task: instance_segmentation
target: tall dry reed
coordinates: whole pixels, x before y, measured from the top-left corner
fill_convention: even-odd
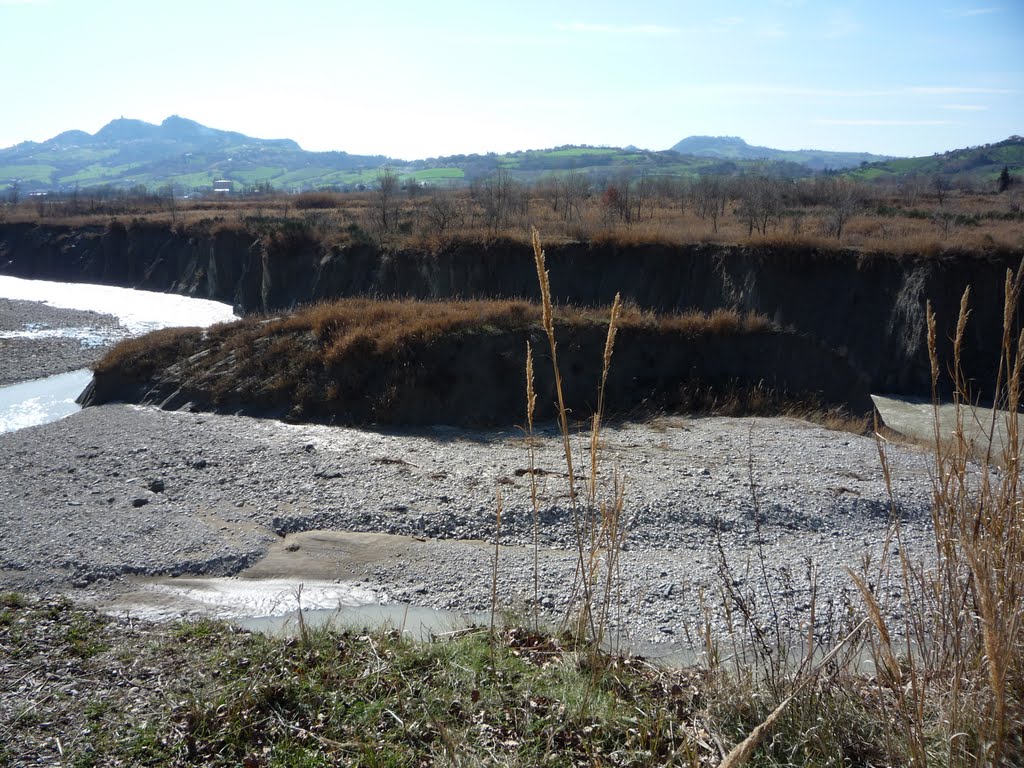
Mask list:
[[[939,409],[939,384],[943,366],[939,357],[935,315],[929,303],[927,315],[935,420],[932,523],[936,564],[928,569],[910,558],[897,525],[894,536],[899,548],[899,574],[903,587],[905,652],[897,658],[891,631],[874,596],[863,582],[857,581],[879,636],[873,645],[881,679],[891,689],[895,721],[904,733],[912,765],[989,766],[1024,765],[1024,524],[1019,417],[1024,356],[1024,331],[1014,330],[1024,278],[1024,267],[1005,278],[1002,346],[991,417],[983,421],[961,364],[970,312],[970,289],[963,293],[953,344],[952,378],[955,419],[951,436],[944,434]],[[888,481],[891,475],[882,449],[883,467]]]
[[[567,471],[570,510],[575,536],[577,561],[573,587],[571,593],[569,618],[573,632],[578,639],[590,642],[593,648],[600,648],[608,637],[613,609],[617,602],[620,573],[620,556],[626,536],[624,520],[624,486],[617,470],[613,471],[608,486],[600,481],[603,463],[600,456],[606,385],[622,310],[621,298],[616,294],[611,311],[602,360],[602,371],[598,389],[597,407],[591,417],[589,442],[590,476],[584,499],[580,500],[567,405],[564,396],[562,375],[559,367],[549,275],[538,230],[533,229],[532,240],[536,267],[541,294],[542,326],[549,346],[557,400],[558,421]],[[532,351],[528,349],[527,380],[528,422],[532,432],[532,410],[535,400],[532,381]],[[534,507],[536,511],[536,493],[534,485]]]

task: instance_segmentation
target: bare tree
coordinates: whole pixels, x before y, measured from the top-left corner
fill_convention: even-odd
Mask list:
[[[944,205],[946,195],[951,187],[949,179],[941,174],[937,174],[932,177],[931,186],[936,195],[940,208]]]
[[[590,194],[590,185],[586,176],[572,169],[559,180],[559,188],[562,201],[562,213],[565,221],[571,221],[575,215],[576,219],[580,217],[580,204]]]
[[[740,204],[740,215],[748,225],[748,236],[752,235],[755,230],[762,235],[766,235],[768,225],[780,215],[782,208],[781,188],[777,179],[762,175],[743,177],[739,190]]]
[[[710,218],[712,223],[712,231],[717,233],[719,218],[724,209],[728,194],[727,186],[722,178],[717,176],[701,176],[691,189],[692,200],[695,212],[703,220]]]
[[[387,233],[396,227],[398,215],[396,200],[400,185],[398,174],[389,168],[379,169],[376,175],[375,206],[375,215],[382,232]]]
[[[858,185],[846,179],[834,178],[829,180],[825,192],[825,200],[829,210],[827,227],[828,233],[835,236],[837,240],[841,239],[844,227],[848,222],[858,211],[862,204],[862,192]]]
[[[430,231],[434,234],[441,235],[457,227],[462,223],[464,216],[462,208],[458,203],[455,192],[448,192],[436,191],[431,193],[424,215]]]
[[[653,205],[654,187],[654,179],[646,168],[641,173],[639,178],[634,186],[634,192],[632,196],[635,209],[633,220],[638,221],[642,221],[643,215],[644,207]],[[653,210],[651,214],[653,217]]]
[[[472,190],[482,207],[485,219],[489,228],[495,232],[509,225],[513,213],[526,213],[528,199],[521,186],[513,179],[507,168],[498,168],[494,173]]]

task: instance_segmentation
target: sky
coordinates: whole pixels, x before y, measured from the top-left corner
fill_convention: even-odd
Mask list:
[[[1024,0],[838,0],[693,1],[689,0],[518,0],[509,3],[479,0],[0,0],[0,38],[7,72],[0,80],[0,147],[47,139],[70,128],[93,132],[120,116],[158,123],[171,114],[261,138],[292,138],[307,150],[337,150],[407,159],[584,144],[666,149],[689,135],[738,135],[751,144],[786,149],[812,148],[916,156],[993,142],[1024,131]]]

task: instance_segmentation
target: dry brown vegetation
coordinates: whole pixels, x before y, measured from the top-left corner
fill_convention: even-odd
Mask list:
[[[1019,423],[1024,365],[1024,331],[1016,328],[1016,309],[1024,283],[1024,271],[1006,272],[1002,354],[991,420],[985,424],[981,438],[972,438],[968,424],[977,420],[961,360],[969,318],[970,289],[963,294],[954,345],[953,383],[957,418],[951,439],[941,433],[938,409],[938,384],[943,374],[936,349],[936,317],[928,307],[928,342],[932,365],[935,434],[932,519],[937,565],[927,569],[907,554],[896,517],[891,535],[898,553],[893,562],[881,564],[900,575],[903,626],[885,619],[876,596],[862,579],[854,577],[877,633],[869,645],[882,684],[892,694],[884,699],[912,765],[1020,765],[1024,758],[1024,515],[1020,514],[1024,495],[1021,474],[1022,447]],[[879,444],[884,473],[893,488],[883,443]],[[895,629],[904,639],[902,644],[893,640]]]
[[[411,196],[394,189],[347,193],[330,192],[171,201],[158,197],[104,199],[90,205],[58,199],[9,207],[2,214],[10,221],[43,221],[71,226],[106,225],[113,216],[125,220],[140,219],[169,226],[266,231],[300,225],[327,247],[367,241],[389,249],[440,250],[455,241],[470,242],[507,238],[528,243],[532,225],[543,231],[548,245],[576,241],[628,245],[652,243],[712,243],[807,248],[831,251],[841,248],[868,253],[932,255],[947,252],[988,252],[1024,248],[1024,193],[1018,187],[999,194],[964,190],[942,190],[861,184],[826,177],[795,182],[764,177],[734,177],[699,183],[667,178],[634,181],[625,195],[613,183],[602,190],[586,186],[569,202],[551,191],[551,185],[482,184],[466,189],[424,189]]]
[[[414,424],[429,416],[430,403],[446,412],[461,403],[464,413],[447,413],[448,423],[485,424],[518,421],[522,415],[505,412],[521,398],[516,381],[508,378],[527,341],[538,343],[543,336],[543,307],[524,301],[387,301],[348,299],[308,306],[289,314],[251,317],[207,329],[170,329],[120,343],[96,364],[97,379],[118,387],[139,385],[144,390],[155,381],[175,379],[186,389],[200,389],[212,407],[274,413],[298,420],[391,423],[407,418]],[[626,337],[628,361],[645,360],[650,369],[635,383],[636,371],[615,375],[614,410],[620,416],[639,408],[651,411],[663,407],[704,412],[735,413],[816,413],[822,418],[836,417],[835,402],[829,411],[811,392],[775,392],[761,381],[764,371],[749,380],[726,378],[709,368],[706,379],[686,378],[673,361],[661,372],[658,352],[694,343],[720,347],[717,337],[737,340],[746,336],[782,344],[790,336],[761,315],[742,315],[732,310],[660,315],[631,306],[617,308],[616,327]],[[577,374],[592,367],[584,353],[601,346],[609,321],[603,310],[561,306],[553,311],[567,338],[568,363]],[[550,418],[554,384],[546,372],[541,378],[541,418]],[[577,385],[571,396],[590,399]]]

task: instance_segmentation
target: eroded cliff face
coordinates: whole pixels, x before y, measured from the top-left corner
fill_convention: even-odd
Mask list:
[[[972,312],[965,345],[964,366],[982,394],[991,390],[995,380],[1002,332],[1003,286],[1007,269],[1017,269],[1022,253],[993,255],[949,254],[940,257],[864,256],[858,253],[710,245],[637,245],[570,243],[546,248],[555,300],[585,305],[610,304],[616,292],[637,306],[663,312],[726,307],[763,314],[823,341],[867,377],[873,391],[923,396],[931,394],[926,338],[926,302],[931,301],[939,320],[937,335],[943,359],[947,359],[962,293],[970,284]],[[386,252],[365,244],[328,248],[300,225],[269,235],[235,229],[198,228],[182,231],[163,225],[139,224],[76,228],[0,224],[0,273],[30,278],[101,283],[177,293],[232,303],[238,312],[271,312],[318,300],[349,296],[441,298],[537,297],[536,271],[527,244],[501,241],[488,245],[455,245],[440,253]]]
[[[254,341],[235,325],[207,333],[194,330],[156,340],[108,368],[101,365],[79,402],[87,406],[115,402],[134,402],[166,408],[225,412],[319,423],[353,425],[414,425],[443,424],[470,427],[512,426],[523,421],[526,345],[542,351],[548,341],[538,323],[515,329],[486,326],[444,333],[430,340],[414,339],[399,349],[350,348],[340,360],[324,361],[315,351],[322,343],[316,333],[271,322]],[[873,410],[866,381],[839,355],[808,335],[768,328],[754,332],[688,332],[628,327],[620,330],[605,388],[605,413],[614,417],[630,417],[732,404],[742,412],[773,412],[791,407],[841,409],[860,416]],[[590,323],[560,328],[558,349],[565,401],[574,418],[594,412],[607,328]],[[537,365],[534,379],[538,420],[555,419],[556,386],[550,365]]]

